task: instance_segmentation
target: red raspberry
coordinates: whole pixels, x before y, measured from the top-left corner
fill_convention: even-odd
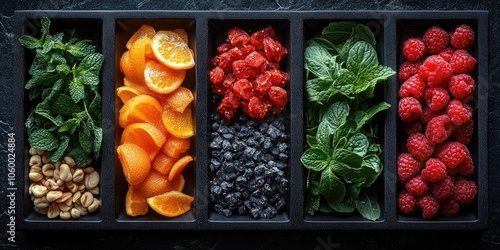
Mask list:
[[[464,177],[471,176],[474,174],[474,164],[472,159],[470,155],[467,155],[462,162],[457,167],[459,175]]]
[[[459,210],[459,205],[455,200],[451,199],[446,199],[448,200],[441,201],[439,204],[439,212],[445,216],[448,217],[454,217]]]
[[[461,74],[457,75],[453,75],[448,84],[448,88],[451,93],[455,98],[460,99],[465,97],[469,95],[474,91],[475,87],[475,82],[471,76],[467,74]]]
[[[442,109],[448,105],[449,100],[450,102],[450,97],[446,89],[440,87],[436,87],[434,88],[429,88],[425,90],[424,98],[425,102],[429,108],[433,111],[438,111]]]
[[[436,26],[432,26],[432,27],[425,31],[424,35],[423,36],[423,40],[430,54],[437,54],[444,50],[448,45],[450,38],[449,34],[444,30],[441,28]]]
[[[410,78],[413,75],[417,73],[419,68],[422,64],[422,62],[420,61],[416,62],[412,62],[406,61],[399,67],[398,74],[398,78],[400,82],[403,82]]]
[[[420,171],[423,165],[422,162],[417,161],[415,158],[413,158],[411,154],[403,153],[399,155],[397,162],[397,173],[399,178],[401,182],[404,182],[417,175]]]
[[[406,60],[411,62],[415,62],[423,59],[424,57],[427,53],[427,49],[422,39],[420,38],[410,38],[404,42],[403,49],[403,54]]]
[[[477,192],[477,187],[475,183],[476,182],[466,180],[465,178],[459,178],[455,181],[454,186],[453,194],[452,196],[455,201],[460,204],[466,204],[471,203],[475,199]]]
[[[416,198],[406,191],[402,191],[399,196],[398,199],[398,206],[399,208],[403,214],[410,214],[416,210]]]
[[[442,111],[434,112],[428,108],[430,107],[425,106],[422,109],[422,121],[424,124],[428,124],[429,121],[435,117],[436,117],[442,114],[443,113]]]
[[[435,145],[443,142],[446,141],[453,131],[453,126],[449,117],[445,114],[444,114],[433,118],[428,122],[425,133],[426,136],[431,143]]]
[[[434,147],[427,138],[426,136],[420,133],[416,133],[412,134],[408,137],[406,146],[409,153],[416,159],[420,161],[425,161],[430,158],[434,151]]]
[[[470,154],[467,148],[464,144],[457,142],[447,142],[438,146],[435,153],[435,157],[443,162],[446,166],[448,168],[454,169],[464,160],[466,156]]]
[[[446,61],[439,55],[432,55],[427,58],[419,69],[418,73],[423,80],[428,82],[426,83],[431,87],[438,87],[444,82],[448,81],[451,77],[453,73],[453,69],[450,64]]]
[[[426,83],[417,75],[419,74],[415,74],[405,81],[401,86],[399,92],[399,97],[401,98],[413,96],[414,97],[418,100],[422,100],[426,87]]]
[[[431,193],[435,196],[437,200],[442,201],[448,199],[452,196],[453,192],[454,183],[455,179],[451,176],[447,175],[443,181],[434,183],[431,186]]]
[[[434,183],[442,181],[446,178],[447,174],[446,170],[446,166],[440,161],[439,160],[434,158],[430,158],[430,159],[426,161],[425,166],[421,173],[421,177],[425,180],[429,182]]]
[[[454,132],[454,136],[456,141],[461,143],[465,145],[468,145],[472,139],[473,131],[474,120],[469,120],[471,121],[467,122],[460,126],[456,128]]]
[[[422,117],[422,107],[419,101],[413,97],[403,97],[399,102],[398,107],[398,111],[399,115],[403,121],[408,122],[419,119]]]
[[[450,62],[452,56],[455,50],[451,47],[448,47],[446,48],[438,54],[445,60],[445,61]]]
[[[472,117],[472,108],[468,105],[463,103],[456,99],[449,102],[447,109],[447,113],[451,120],[454,125],[459,126],[468,122],[471,121]]]
[[[465,24],[462,24],[457,27],[451,35],[451,42],[452,46],[456,49],[462,49],[467,50],[471,48],[473,46],[474,42],[474,32],[471,27]]]
[[[422,209],[422,217],[425,219],[431,219],[435,217],[439,211],[439,204],[437,200],[433,195],[429,194],[426,195],[418,199],[417,202],[418,206]]]
[[[421,133],[423,128],[423,126],[421,122],[419,121],[414,121],[410,122],[405,122],[403,125],[403,131],[408,135],[410,135],[414,133]]]
[[[412,195],[416,197],[422,197],[428,193],[429,189],[428,183],[420,176],[418,175],[408,180],[405,185],[405,189]]]
[[[450,61],[451,68],[453,69],[453,73],[456,74],[469,73],[473,71],[477,62],[475,58],[470,55],[467,51],[463,50],[456,50],[453,54],[453,55]]]

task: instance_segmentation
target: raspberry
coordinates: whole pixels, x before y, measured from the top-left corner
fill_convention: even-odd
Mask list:
[[[474,174],[474,164],[472,159],[470,155],[467,155],[462,162],[457,167],[459,175],[464,177],[471,176]]]
[[[417,73],[419,68],[422,64],[422,62],[420,61],[416,62],[412,62],[406,61],[399,67],[398,74],[398,78],[400,82],[403,82],[410,78],[413,75]]]
[[[435,145],[443,142],[446,141],[453,131],[453,126],[448,115],[444,114],[433,118],[428,122],[425,133],[426,136],[431,143]]]
[[[423,128],[423,126],[421,122],[417,121],[414,121],[410,122],[405,122],[403,125],[403,131],[408,135],[410,135],[414,133],[421,133]]]
[[[471,203],[475,199],[477,192],[477,187],[475,183],[476,182],[466,180],[465,178],[460,178],[455,181],[454,186],[453,194],[452,196],[455,201],[460,204],[466,204]]]
[[[464,160],[466,156],[470,154],[468,150],[464,144],[457,142],[447,142],[440,145],[436,150],[435,154],[436,158],[442,161],[446,166],[448,168],[454,169]]]
[[[453,73],[453,69],[450,64],[446,61],[439,55],[432,55],[427,58],[419,69],[418,73],[423,80],[428,82],[426,83],[431,87],[438,87],[444,82],[448,81],[451,77]]]
[[[429,107],[425,106],[422,109],[422,121],[424,124],[428,124],[429,121],[433,118],[438,116],[442,114],[442,111],[437,112],[433,112]]]
[[[426,87],[426,83],[417,75],[419,74],[415,74],[405,81],[401,86],[399,92],[399,97],[401,98],[413,96],[414,97],[418,100],[422,100]]]
[[[465,145],[467,145],[471,142],[473,133],[473,128],[474,122],[473,120],[469,120],[471,121],[467,122],[460,126],[455,129],[454,133],[455,141],[459,142]]]
[[[450,38],[449,34],[444,30],[441,28],[436,26],[432,26],[432,27],[425,31],[424,35],[423,36],[423,40],[430,54],[437,54],[444,50],[447,46],[449,42]]]
[[[465,97],[469,95],[474,91],[475,87],[475,82],[470,75],[466,74],[461,74],[457,75],[453,75],[448,84],[448,88],[451,93],[455,98],[460,99]]]
[[[425,90],[424,98],[425,102],[430,109],[435,112],[440,110],[448,105],[449,100],[450,102],[450,97],[446,89],[440,87],[437,87],[433,88],[429,88]]]
[[[452,46],[456,49],[462,49],[467,50],[471,48],[473,46],[474,42],[474,32],[471,27],[465,24],[462,24],[457,27],[451,35],[451,42]]]
[[[430,158],[434,151],[434,147],[429,141],[426,136],[420,133],[416,133],[412,134],[408,137],[406,146],[409,153],[416,159],[420,161],[425,161]]]
[[[448,47],[439,53],[439,57],[440,55],[445,61],[450,62],[452,56],[455,50],[451,47]]]
[[[423,165],[422,162],[417,161],[415,158],[413,158],[411,154],[403,153],[399,155],[397,162],[397,173],[399,178],[401,182],[404,182],[417,175],[420,171]]]
[[[406,60],[411,62],[415,62],[423,59],[424,57],[427,53],[427,49],[422,39],[420,38],[410,38],[404,42],[403,49],[403,54]]]
[[[398,206],[399,208],[403,214],[410,214],[416,210],[416,198],[406,191],[402,191],[399,196],[398,199]]]
[[[429,182],[434,183],[441,181],[443,181],[446,177],[447,176],[446,167],[442,162],[437,159],[433,158],[430,158],[425,164],[425,168],[423,169],[421,173],[421,177],[425,180]]]
[[[434,183],[431,185],[431,193],[435,196],[437,200],[442,201],[448,199],[452,196],[453,192],[454,183],[455,179],[452,177],[448,175],[449,176],[445,176],[445,178],[443,181]]]
[[[472,120],[472,109],[469,105],[465,104],[463,104],[458,100],[453,100],[449,102],[447,109],[447,113],[450,118],[452,123],[457,126],[460,126]]]
[[[405,185],[406,190],[412,195],[416,197],[422,197],[428,193],[429,189],[428,183],[420,176],[418,175],[408,180]]]
[[[451,199],[446,199],[448,200],[441,201],[439,204],[439,212],[445,216],[448,217],[454,217],[459,210],[459,205],[455,200]]]
[[[476,63],[477,62],[475,58],[470,55],[467,51],[463,50],[456,50],[453,54],[450,60],[450,65],[452,69],[454,74],[470,73],[474,70]]]
[[[435,217],[439,211],[439,204],[437,200],[433,195],[429,194],[426,195],[418,199],[417,202],[418,206],[422,209],[422,217],[425,219],[431,219]]]
[[[415,120],[420,119],[422,115],[422,107],[419,101],[413,97],[403,97],[399,102],[398,107],[398,111],[399,115],[403,121],[408,122]]]

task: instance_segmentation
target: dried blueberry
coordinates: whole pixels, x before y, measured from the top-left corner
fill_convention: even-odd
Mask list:
[[[219,186],[211,186],[211,193],[214,194],[218,195],[221,194],[222,190],[223,189]]]
[[[227,217],[231,217],[232,215],[232,213],[230,209],[223,209],[222,211],[225,216]]]
[[[242,186],[246,185],[247,181],[247,179],[243,176],[238,176],[236,179],[236,183],[238,186]]]
[[[246,206],[243,205],[238,207],[238,212],[240,215],[245,214],[247,210]]]

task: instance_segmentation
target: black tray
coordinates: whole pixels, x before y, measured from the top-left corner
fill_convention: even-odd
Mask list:
[[[31,106],[23,86],[28,78],[27,72],[32,56],[16,42],[15,51],[23,63],[16,64],[15,104],[22,109],[15,118],[15,132],[23,142],[16,145],[17,154],[16,159],[16,171],[20,177],[16,182],[17,191],[16,222],[19,229],[30,230],[62,229],[103,230],[241,230],[281,229],[362,230],[374,229],[465,230],[479,230],[488,228],[488,169],[487,146],[488,92],[488,11],[309,11],[305,12],[287,11],[118,11],[16,11],[15,18],[16,39],[23,34],[33,35],[39,27],[38,19],[44,15],[52,20],[52,29],[77,28],[94,31],[97,41],[97,49],[104,54],[105,61],[101,74],[101,83],[103,126],[102,159],[94,165],[101,175],[100,192],[101,207],[95,214],[68,221],[49,219],[34,212],[28,193],[28,147],[24,129],[24,121]],[[454,218],[437,218],[427,221],[418,216],[403,216],[397,209],[398,187],[396,169],[396,161],[402,139],[397,116],[397,92],[399,85],[395,75],[379,90],[380,96],[393,106],[386,112],[381,124],[384,170],[377,183],[382,211],[380,219],[373,221],[364,220],[359,214],[306,216],[304,212],[304,170],[299,158],[305,148],[304,121],[304,83],[303,54],[307,40],[331,21],[354,20],[368,25],[375,33],[380,63],[396,70],[401,63],[401,46],[406,35],[423,31],[434,24],[446,27],[467,23],[476,31],[476,42],[472,52],[478,63],[473,75],[477,83],[474,113],[475,133],[470,148],[475,164],[474,179],[479,187],[476,201]],[[222,34],[233,25],[255,30],[272,25],[289,53],[285,62],[285,69],[291,75],[288,87],[289,105],[285,110],[288,138],[289,154],[287,174],[289,185],[286,208],[272,219],[253,219],[249,216],[235,216],[228,218],[214,213],[210,205],[208,175],[210,126],[208,122],[213,108],[208,78],[211,58]],[[123,77],[119,71],[118,63],[126,41],[134,31],[144,23],[151,24],[156,30],[182,28],[186,29],[190,39],[190,47],[196,52],[196,67],[188,71],[187,78],[192,80],[188,86],[195,93],[196,137],[192,139],[191,153],[195,156],[195,168],[187,171],[185,192],[195,197],[191,211],[177,218],[166,218],[151,212],[145,216],[134,218],[126,215],[124,210],[126,183],[115,153],[120,129],[116,122],[117,113],[120,103],[115,94],[115,88],[120,85]]]

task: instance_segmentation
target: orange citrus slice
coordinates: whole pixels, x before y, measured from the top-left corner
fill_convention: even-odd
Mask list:
[[[148,37],[143,37],[135,41],[129,51],[129,62],[132,68],[131,76],[127,75],[125,76],[138,83],[144,82],[144,71],[146,60],[146,49],[148,46],[151,47],[151,39]]]
[[[154,97],[147,95],[138,95],[128,100],[119,111],[119,126],[123,128],[130,124],[135,123],[139,123],[146,122],[160,126],[161,120],[161,116],[163,109],[161,105]]]
[[[167,176],[160,173],[153,169],[145,179],[144,181],[140,183],[137,187],[139,188],[143,196],[147,198],[159,195],[167,192],[173,190],[171,186]]]
[[[185,44],[188,44],[188,35],[184,29],[174,29],[176,30],[171,30],[176,33],[181,37]]]
[[[116,93],[123,103],[125,103],[130,99],[134,97],[143,94],[137,89],[132,87],[126,86],[121,86],[117,88]]]
[[[161,94],[167,94],[172,92],[178,88],[182,83],[186,75],[186,70],[174,70],[152,60],[146,62],[144,70],[144,76],[145,82],[147,87],[154,92]]]
[[[148,213],[149,209],[146,199],[137,188],[133,186],[129,186],[126,196],[126,200],[125,205],[127,215],[131,216],[135,216],[144,215]]]
[[[148,175],[150,171],[151,167],[151,162],[148,153],[144,149],[139,146],[135,144],[130,143],[126,143],[117,147],[117,155],[121,164],[124,175],[127,181],[131,185],[136,185],[142,182]]]
[[[165,129],[171,134],[176,137],[181,138],[188,138],[194,136],[194,123],[192,115],[192,111],[190,107],[188,107],[181,113],[175,111],[167,108],[163,112],[161,118]]]
[[[173,109],[178,112],[183,112],[185,108],[189,106],[189,105],[194,99],[193,93],[188,89],[184,87],[179,87],[171,93],[166,96],[164,100],[165,100],[164,104],[168,107]]]
[[[169,217],[175,217],[181,215],[185,213],[191,209],[191,203],[193,202],[194,198],[190,196],[179,191],[169,191],[169,192],[156,196],[149,198],[147,198],[147,202],[150,207],[155,211],[160,214]]]
[[[153,37],[151,45],[156,58],[160,62],[166,66],[173,69],[180,70],[186,70],[194,67],[195,63],[193,53],[192,51],[184,41],[182,37],[178,33],[171,31],[160,31]]]
[[[169,173],[168,178],[169,181],[171,181],[179,176],[184,169],[188,164],[189,162],[193,161],[193,159],[190,155],[186,155],[178,160],[173,166]]]
[[[137,145],[143,148],[147,152],[149,156],[151,161],[153,161],[166,139],[166,137],[163,132],[153,125],[148,123],[134,123],[125,127],[122,133],[121,140],[121,144],[128,143],[132,143]]]
[[[126,44],[126,48],[129,49],[131,48],[133,43],[139,39],[139,38],[148,37],[151,39],[153,38],[156,33],[155,29],[149,25],[145,25],[142,25],[131,37],[127,42]]]
[[[160,151],[156,156],[152,163],[152,166],[155,170],[164,175],[168,175],[172,167],[177,160],[177,158],[170,157],[168,156],[164,153]]]
[[[177,159],[178,158],[190,148],[190,139],[188,138],[178,138],[174,136],[170,135],[171,136],[167,136],[167,139],[163,145],[161,151],[169,157]]]

